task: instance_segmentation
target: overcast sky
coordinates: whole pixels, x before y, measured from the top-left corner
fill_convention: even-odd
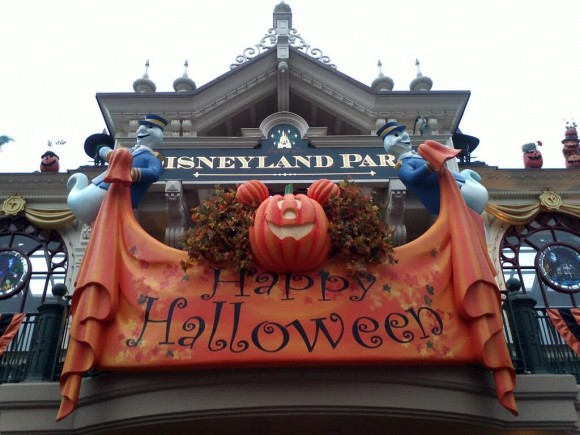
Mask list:
[[[580,121],[579,0],[553,0],[549,2],[522,0],[435,0],[395,1],[358,0],[354,2],[287,0],[293,11],[293,26],[309,44],[322,50],[340,71],[369,86],[378,73],[377,60],[382,60],[384,73],[395,81],[395,90],[407,90],[416,73],[415,59],[419,58],[422,74],[433,78],[433,90],[469,90],[472,94],[460,126],[463,133],[478,137],[481,142],[473,157],[502,168],[523,168],[521,144],[543,141],[544,167],[563,168],[562,143],[567,119]],[[272,25],[272,12],[279,0],[219,1],[159,0],[62,0],[42,1],[0,1],[1,30],[0,57],[0,134],[15,138],[0,151],[0,172],[36,172],[48,140],[67,140],[67,144],[53,149],[61,157],[61,172],[90,162],[83,150],[84,138],[105,128],[95,97],[99,92],[133,92],[132,82],[143,75],[145,60],[150,60],[149,75],[160,91],[173,91],[172,82],[183,73],[183,61],[189,60],[189,75],[199,87],[227,71],[241,51],[258,43]]]

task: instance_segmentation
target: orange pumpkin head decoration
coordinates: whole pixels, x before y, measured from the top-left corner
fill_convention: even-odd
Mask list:
[[[59,158],[55,153],[51,151],[46,151],[41,157],[40,172],[59,172],[60,167]]]
[[[317,269],[326,261],[330,247],[330,237],[328,233],[328,220],[324,211],[319,202],[302,194],[293,195],[291,185],[288,185],[284,195],[275,195],[264,200],[258,208],[254,220],[254,225],[249,229],[250,243],[257,265],[261,268],[269,271],[281,273],[290,272],[302,272]]]

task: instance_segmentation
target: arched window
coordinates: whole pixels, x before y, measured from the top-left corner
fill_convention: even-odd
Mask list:
[[[0,219],[0,272],[0,278],[3,284],[3,291],[0,287],[0,313],[17,312],[36,313],[39,305],[44,302],[47,296],[52,297],[52,289],[55,284],[64,283],[67,269],[68,257],[65,243],[56,230],[37,229],[24,218]],[[14,279],[23,278],[21,285],[16,286],[6,278],[6,274],[10,271],[14,272]]]
[[[580,219],[567,215],[556,213],[540,213],[529,224],[520,226],[512,226],[506,233],[502,241],[500,255],[502,268],[505,279],[515,278],[519,279],[522,285],[521,291],[533,297],[537,302],[537,307],[580,307]]]

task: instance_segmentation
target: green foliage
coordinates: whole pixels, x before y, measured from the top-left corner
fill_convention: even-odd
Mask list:
[[[337,257],[345,261],[350,272],[354,275],[367,273],[367,264],[377,264],[387,262],[394,264],[397,260],[393,257],[392,232],[384,222],[380,214],[379,209],[373,202],[371,196],[365,194],[362,188],[354,183],[345,180],[339,183],[340,195],[331,197],[327,204],[323,207],[329,220],[329,232],[331,239],[331,249],[330,256]]]
[[[66,144],[66,140],[61,139],[59,140],[54,141],[52,140],[48,140],[47,145],[48,147],[52,147],[56,145],[64,145]]]
[[[0,150],[1,152],[2,146],[11,141],[15,141],[14,140],[12,137],[5,135],[0,135]]]
[[[218,187],[215,194],[207,197],[200,205],[192,209],[192,219],[194,226],[186,231],[180,239],[180,244],[183,249],[188,251],[189,261],[181,265],[185,270],[194,263],[205,265],[215,268],[228,268],[237,271],[249,268],[254,263],[248,235],[257,206],[249,206],[241,203],[235,199],[236,190],[224,190]]]

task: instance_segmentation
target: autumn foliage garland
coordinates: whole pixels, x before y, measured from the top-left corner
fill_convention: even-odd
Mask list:
[[[254,215],[259,204],[246,205],[236,200],[236,189],[224,190],[218,187],[215,194],[208,197],[198,206],[192,209],[192,219],[194,226],[186,231],[180,239],[180,244],[183,249],[188,251],[189,262],[181,264],[185,270],[194,263],[216,268],[227,268],[237,271],[250,269],[255,263],[249,240],[249,229],[253,224]],[[330,256],[342,259],[352,275],[363,274],[367,272],[366,264],[395,263],[391,238],[392,232],[380,217],[379,207],[372,203],[372,198],[353,182],[344,181],[339,184],[339,194],[329,198],[323,206],[329,221],[329,233],[331,240]]]
[[[252,206],[246,205],[236,200],[236,191],[232,189],[225,190],[217,186],[215,195],[210,195],[198,206],[192,209],[192,219],[194,226],[186,231],[180,239],[180,244],[183,249],[187,250],[189,259],[187,263],[183,263],[182,267],[186,269],[195,262],[215,268],[230,268],[236,271],[247,269],[253,265],[253,257],[249,241],[249,229],[253,222],[254,215],[258,205]]]
[[[384,222],[378,206],[374,204],[370,195],[365,194],[364,190],[353,182],[345,180],[339,183],[340,195],[331,197],[323,207],[329,220],[329,232],[331,240],[331,247],[330,256],[339,258],[346,262],[347,267],[353,276],[367,273],[367,264],[389,263],[393,264],[397,262],[393,255],[392,232]]]

